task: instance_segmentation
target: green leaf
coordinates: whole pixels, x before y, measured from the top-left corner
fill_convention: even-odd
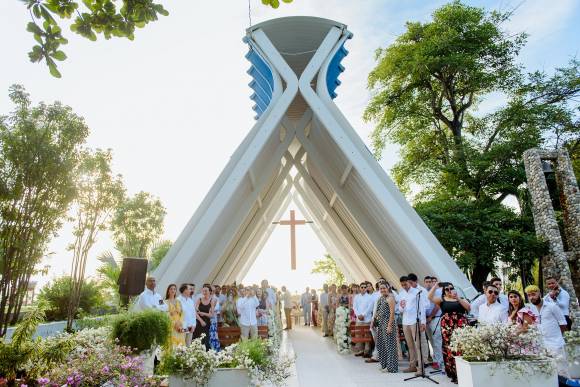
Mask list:
[[[61,74],[58,70],[56,65],[53,61],[52,63],[48,63],[50,74],[56,78],[61,78],[62,76]]]
[[[27,25],[27,26],[26,30],[35,34],[37,34],[42,35],[44,32],[37,24],[33,22],[29,22]]]
[[[57,24],[56,20],[55,20],[47,9],[46,7],[42,6],[40,7],[41,13],[43,18],[51,24],[56,26]]]
[[[57,51],[53,52],[50,56],[57,60],[62,61],[66,60],[67,57],[65,53],[64,52],[59,50],[60,51]]]

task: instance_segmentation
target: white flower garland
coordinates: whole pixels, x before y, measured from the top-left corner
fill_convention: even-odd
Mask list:
[[[334,337],[337,347],[337,351],[342,354],[346,354],[350,353],[350,341],[349,328],[350,326],[349,309],[343,306],[339,306],[336,310],[335,318],[334,333]]]

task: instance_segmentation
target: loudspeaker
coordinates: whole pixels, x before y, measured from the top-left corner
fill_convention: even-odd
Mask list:
[[[118,282],[119,288],[119,294],[127,296],[133,296],[138,295],[144,291],[147,272],[148,260],[141,258],[124,258]]]

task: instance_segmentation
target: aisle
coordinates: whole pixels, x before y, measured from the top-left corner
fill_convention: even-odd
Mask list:
[[[361,387],[386,386],[399,387],[438,386],[427,380],[418,379],[406,382],[402,380],[413,375],[411,374],[384,374],[379,371],[377,364],[368,364],[353,355],[339,355],[330,339],[323,338],[317,329],[301,326],[295,328],[287,334],[287,341],[284,346],[288,352],[293,351],[296,355],[296,376],[287,382],[289,386],[312,387]],[[439,386],[450,387],[456,387],[444,376],[435,374],[434,379],[440,382]]]

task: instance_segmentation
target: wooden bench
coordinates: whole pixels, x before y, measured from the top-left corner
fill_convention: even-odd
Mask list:
[[[217,332],[221,347],[226,347],[230,345],[239,341],[241,336],[241,329],[238,327],[228,327],[220,326]]]
[[[370,324],[357,325],[353,322],[350,324],[351,342],[355,344],[360,343],[369,343],[373,342],[372,335],[370,329]]]
[[[230,327],[218,326],[218,330],[217,332],[221,347],[225,347],[235,343],[239,342],[241,337],[241,331],[240,327]],[[258,337],[262,339],[269,339],[269,333],[268,326],[258,326]]]

